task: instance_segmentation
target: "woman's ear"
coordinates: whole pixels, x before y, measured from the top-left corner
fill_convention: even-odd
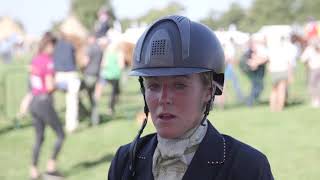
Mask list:
[[[217,86],[214,84],[212,84],[211,90],[212,96],[214,96],[216,91]]]
[[[205,99],[207,102],[215,95],[216,87],[214,84],[211,84],[207,86],[206,89],[206,95]]]

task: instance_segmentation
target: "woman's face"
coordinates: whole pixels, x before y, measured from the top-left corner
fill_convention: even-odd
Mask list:
[[[45,47],[43,51],[44,52],[47,54],[52,55],[54,51],[54,47],[53,43],[48,43]]]
[[[146,99],[153,122],[158,134],[162,137],[170,139],[180,137],[189,130],[199,124],[203,116],[204,106],[210,99],[210,88],[203,85],[199,74],[191,74],[193,75],[179,76],[149,77],[144,78],[144,82]]]

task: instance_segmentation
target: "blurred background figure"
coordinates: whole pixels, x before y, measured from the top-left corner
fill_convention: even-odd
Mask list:
[[[310,42],[314,39],[318,37],[318,25],[314,17],[310,16],[309,18],[308,16],[308,21],[305,27],[305,38],[306,38],[308,42]]]
[[[230,83],[227,83],[231,81],[233,90],[234,90],[236,97],[238,103],[242,103],[244,100],[244,98],[240,85],[237,75],[234,69],[234,67],[237,63],[236,56],[236,52],[235,43],[232,37],[230,37],[224,42],[222,42],[222,46],[224,50],[225,58],[225,80],[224,89],[226,89],[229,87],[225,87]],[[221,96],[217,96],[217,102],[219,106],[223,108],[227,97],[227,91],[224,91]]]
[[[249,79],[251,84],[251,88],[250,93],[247,99],[246,100],[246,105],[251,106],[258,101],[264,87],[264,83],[263,81],[265,74],[265,64],[267,63],[268,59],[268,53],[265,40],[261,35],[257,34],[256,34],[251,37],[251,38],[248,43],[248,48],[244,53],[240,64],[243,71],[245,72]]]
[[[57,88],[62,91],[66,92],[66,111],[65,115],[66,127],[67,132],[71,132],[75,131],[78,125],[78,95],[80,87],[80,81],[77,69],[75,53],[75,49],[72,43],[68,39],[67,35],[64,32],[60,31],[60,37],[57,42],[53,56],[54,60],[54,65],[56,73],[56,77],[55,79]]]
[[[101,7],[97,13],[97,21],[95,23],[94,28],[95,30],[95,34],[97,38],[101,38],[107,35],[107,33],[111,26],[110,20],[108,12],[107,7],[103,6],[104,7]]]
[[[297,62],[299,59],[302,53],[302,50],[304,46],[302,43],[305,43],[302,38],[300,43],[298,39],[297,40],[297,35],[295,35],[295,32],[292,32],[289,36],[286,45],[288,54],[287,55],[289,59],[290,63],[290,67],[291,67],[289,72],[288,83],[286,91],[286,100],[285,104],[288,105],[289,101],[290,87],[291,86],[294,84],[295,80],[295,76],[297,68]]]
[[[293,61],[291,56],[296,52],[292,52],[291,44],[289,40],[289,33],[287,37],[282,36],[277,38],[276,42],[275,42],[269,46],[269,69],[272,83],[272,87],[270,95],[270,100],[269,102],[271,111],[281,111],[284,107],[286,99],[286,95],[288,86],[288,83],[292,77],[292,65]]]
[[[11,39],[9,37],[1,41],[0,42],[0,56],[2,60],[5,64],[7,64],[11,63],[13,55],[12,52],[13,46],[13,42],[9,40]]]
[[[125,62],[123,50],[121,40],[122,42],[122,38],[120,33],[112,29],[108,33],[108,37],[110,37],[110,42],[104,52],[100,74],[100,81],[97,86],[96,96],[98,100],[101,95],[103,86],[107,83],[111,85],[112,89],[111,95],[107,111],[108,116],[109,115],[113,115],[115,112],[115,106],[119,99],[120,89],[120,82],[122,71],[123,70],[125,66]]]
[[[305,63],[306,69],[308,72],[308,86],[311,97],[311,103],[312,107],[319,108],[320,106],[320,42],[319,38],[315,38],[317,39],[313,39],[306,49],[304,51],[301,57],[302,62]]]
[[[63,129],[58,116],[54,108],[53,102],[53,98],[52,94],[55,88],[54,81],[54,70],[52,58],[52,54],[54,50],[55,39],[51,33],[46,33],[40,41],[37,55],[33,59],[31,65],[31,89],[33,97],[30,108],[32,116],[33,121],[33,125],[35,129],[35,143],[33,149],[32,159],[32,163],[30,171],[30,175],[31,179],[39,179],[40,175],[37,165],[38,165],[40,151],[44,140],[45,127],[48,125],[51,127],[57,136],[57,139],[55,143],[51,157],[47,164],[47,174],[51,176],[62,176],[57,170],[56,164],[56,160],[61,149],[65,136]]]
[[[84,64],[83,74],[83,78],[81,82],[81,85],[80,90],[85,90],[89,98],[91,106],[90,110],[90,114],[91,120],[92,125],[97,125],[99,122],[99,116],[96,102],[95,91],[96,84],[98,80],[103,53],[101,48],[100,47],[97,42],[96,35],[94,34],[90,34],[88,38],[88,44],[86,52],[86,56]],[[79,104],[80,110],[88,111],[84,107],[86,106],[82,103],[81,99],[81,96],[80,95]]]

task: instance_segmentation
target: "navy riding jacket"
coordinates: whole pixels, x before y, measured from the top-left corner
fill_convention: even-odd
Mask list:
[[[208,120],[208,129],[204,138],[200,144],[186,172],[183,177],[183,180],[273,180],[273,176],[270,167],[269,163],[265,155],[253,148],[229,136],[220,134],[212,125]],[[144,137],[139,140],[139,148],[137,153],[135,175],[131,179],[140,180],[153,180],[152,167],[153,154],[157,145],[157,137],[155,133]],[[120,147],[112,161],[109,171],[108,178],[110,180],[120,180],[129,179],[127,176],[129,173],[129,150],[130,144],[128,144]]]

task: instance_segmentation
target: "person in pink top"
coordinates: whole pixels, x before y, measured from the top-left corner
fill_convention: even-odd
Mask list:
[[[31,80],[31,90],[33,98],[30,106],[30,110],[32,115],[33,123],[34,128],[35,126],[35,143],[33,148],[32,163],[31,167],[30,172],[31,179],[40,179],[40,174],[38,168],[37,168],[39,157],[41,147],[44,140],[44,133],[46,125],[48,125],[53,129],[57,136],[57,140],[56,140],[52,155],[47,164],[47,170],[46,175],[53,176],[62,176],[58,172],[56,166],[56,160],[59,152],[60,152],[65,136],[63,129],[53,105],[53,99],[52,94],[54,91],[54,70],[52,58],[51,56],[54,49],[55,40],[54,36],[50,33],[46,33],[42,38],[39,43],[38,52],[33,59],[31,65],[30,82]]]

